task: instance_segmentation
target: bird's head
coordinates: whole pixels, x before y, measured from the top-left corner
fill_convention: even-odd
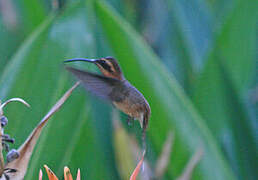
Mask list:
[[[119,65],[116,59],[112,57],[108,56],[109,57],[106,57],[98,59],[88,59],[80,58],[72,59],[64,61],[65,62],[83,61],[90,62],[96,64],[100,70],[103,74],[104,76],[121,80],[125,79],[124,78],[123,74]]]

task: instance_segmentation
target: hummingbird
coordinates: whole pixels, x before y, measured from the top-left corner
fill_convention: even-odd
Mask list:
[[[102,74],[98,74],[81,70],[71,67],[66,67],[66,69],[74,75],[79,80],[86,90],[92,93],[101,98],[109,101],[117,108],[123,112],[128,115],[128,123],[130,123],[134,120],[139,120],[141,127],[143,130],[143,139],[145,139],[146,130],[150,116],[151,110],[148,102],[142,94],[142,93],[135,88],[124,76],[118,62],[115,58],[109,56],[104,58],[96,59],[86,59],[82,58],[70,59],[63,62],[71,62],[80,61],[92,63],[98,67]]]

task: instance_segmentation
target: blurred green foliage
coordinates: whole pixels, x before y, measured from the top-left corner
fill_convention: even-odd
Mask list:
[[[71,86],[73,79],[64,69],[62,61],[69,58],[82,57],[92,58],[112,55],[117,58],[128,80],[142,92],[151,105],[152,111],[147,137],[148,146],[147,157],[151,166],[154,166],[166,137],[171,130],[175,133],[175,141],[168,169],[163,179],[174,179],[179,176],[190,157],[200,147],[204,149],[204,154],[193,174],[193,179],[254,179],[258,177],[257,147],[258,85],[257,60],[258,4],[256,0],[215,1],[209,0],[163,0],[159,1],[113,0],[78,0],[0,1],[0,99],[4,100],[13,97],[22,97],[33,106],[29,110],[14,104],[7,108],[5,114],[10,119],[6,132],[16,138],[15,148],[22,143],[39,121],[65,90]],[[50,122],[44,130],[32,157],[26,179],[37,179],[39,169],[46,163],[61,177],[64,165],[69,165],[74,175],[77,168],[81,168],[83,179],[122,179],[115,153],[118,147],[114,145],[114,128],[112,124],[112,106],[86,93],[80,87],[72,96]],[[124,124],[128,133],[140,135],[140,128],[138,124],[129,128]],[[96,70],[93,66],[83,63],[76,63],[75,66],[92,71]],[[124,123],[126,118],[121,112],[121,119]],[[61,7],[55,6],[59,2]]]

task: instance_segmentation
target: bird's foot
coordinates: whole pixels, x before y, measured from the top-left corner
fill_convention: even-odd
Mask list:
[[[134,123],[134,118],[130,116],[128,116],[127,120],[127,124],[130,126],[132,126]]]

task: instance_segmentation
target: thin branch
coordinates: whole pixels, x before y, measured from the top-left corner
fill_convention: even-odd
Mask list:
[[[2,135],[2,127],[0,124],[0,178],[3,174],[4,170],[4,164],[5,166],[4,161],[4,159],[2,151],[3,147],[2,149],[2,137],[1,139]],[[2,109],[1,100],[0,102],[0,119],[2,117],[3,113]]]
[[[30,107],[30,105],[24,100],[20,98],[14,98],[10,99],[3,103],[0,107],[1,110],[8,104],[11,102],[20,102],[27,106],[28,107]]]

